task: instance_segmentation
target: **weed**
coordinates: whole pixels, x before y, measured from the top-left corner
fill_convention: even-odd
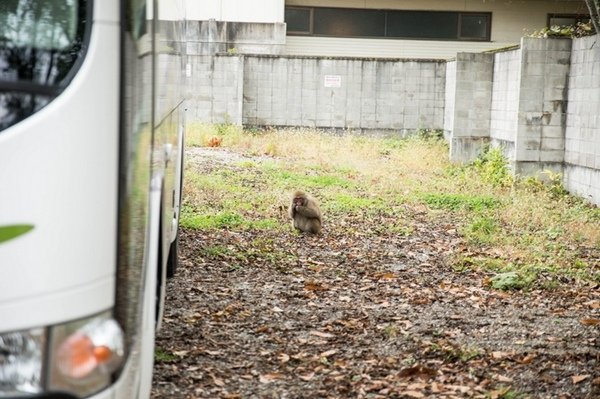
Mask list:
[[[391,324],[389,325],[387,325],[383,330],[384,335],[389,339],[394,338],[398,335],[398,328],[395,326]]]
[[[209,257],[217,257],[230,254],[230,251],[227,247],[219,245],[214,245],[216,246],[204,246],[201,248],[201,252],[205,255]]]
[[[184,210],[181,212],[180,225],[185,228],[204,230],[208,229],[231,228],[238,227],[244,223],[244,218],[238,214],[225,212],[226,213],[212,214],[197,214]]]
[[[494,276],[490,279],[491,287],[495,289],[506,291],[513,290],[519,290],[525,288],[529,286],[535,281],[536,277],[535,273],[521,273],[510,271],[511,272],[500,273]]]
[[[171,353],[160,347],[156,347],[154,353],[154,357],[156,362],[160,362],[167,363],[177,360],[177,356]]]
[[[487,146],[478,158],[472,163],[471,167],[478,172],[479,176],[485,181],[497,187],[507,187],[513,185],[513,177],[508,166],[508,162],[501,148],[494,148]]]
[[[465,229],[467,238],[475,243],[490,243],[493,239],[493,235],[498,229],[496,221],[492,218],[488,216],[481,216],[477,215],[470,224],[467,225]]]
[[[483,195],[473,195],[475,196],[460,194],[425,194],[422,198],[427,205],[434,209],[442,209],[454,211],[462,210],[473,211],[481,211],[485,209],[493,209],[499,205],[499,201],[494,197]]]
[[[337,193],[331,198],[329,198],[332,205],[328,206],[330,210],[334,210],[338,212],[350,212],[362,209],[362,210],[374,208],[381,203],[378,199],[370,198],[365,198],[353,196],[345,193]]]

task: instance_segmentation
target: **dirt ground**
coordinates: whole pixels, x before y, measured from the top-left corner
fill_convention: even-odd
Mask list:
[[[168,282],[167,305],[162,328],[156,342],[159,353],[154,369],[153,398],[600,398],[600,290],[596,287],[566,281],[553,291],[503,292],[489,288],[489,276],[481,272],[452,270],[448,259],[465,245],[450,220],[442,222],[427,217],[427,209],[405,209],[413,232],[407,235],[378,232],[377,226],[386,222],[387,215],[372,216],[363,232],[339,227],[356,225],[357,219],[338,220],[319,236],[298,235],[291,231],[207,231],[181,230],[180,235],[180,265],[177,275]],[[200,170],[216,163],[221,167],[235,167],[216,151],[213,156],[191,157]],[[211,253],[202,248],[217,247],[227,250]]]

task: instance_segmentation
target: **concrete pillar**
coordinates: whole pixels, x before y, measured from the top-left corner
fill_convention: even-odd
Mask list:
[[[448,82],[446,88],[455,91],[447,94],[447,98],[454,98],[452,115],[445,114],[448,122],[448,116],[452,122],[450,137],[450,160],[456,162],[470,162],[478,156],[482,149],[489,141],[493,70],[493,55],[486,53],[458,53],[455,63],[448,71],[456,70],[455,80]],[[450,125],[445,127],[450,130]]]
[[[571,39],[549,38],[545,39],[531,38],[522,38],[521,45],[521,74],[518,113],[518,121],[513,164],[515,173],[522,175],[534,175],[541,170],[552,170],[556,172],[562,172],[565,150],[565,137],[569,71],[570,67],[571,45]]]

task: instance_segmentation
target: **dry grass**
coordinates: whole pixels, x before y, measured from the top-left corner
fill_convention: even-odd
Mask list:
[[[234,212],[243,213],[275,198],[286,198],[286,192],[295,184],[311,184],[319,191],[325,207],[331,211],[383,205],[391,208],[403,204],[416,207],[428,206],[432,218],[456,223],[469,245],[470,266],[487,268],[491,264],[496,271],[519,270],[529,275],[539,273],[557,273],[600,282],[600,209],[566,194],[555,175],[549,187],[533,179],[513,181],[505,172],[506,164],[498,156],[469,166],[458,166],[449,164],[447,145],[440,139],[418,137],[406,139],[330,134],[311,129],[247,130],[231,125],[192,125],[187,132],[187,144],[193,146],[207,146],[217,138],[220,145],[253,155],[272,155],[276,171],[253,201],[251,193],[245,193],[224,206],[219,198],[242,188],[235,187],[235,179],[221,176],[191,176],[194,187],[186,186],[186,195],[197,204],[208,201]],[[335,179],[356,182],[355,188],[336,185]],[[281,179],[285,173],[291,173],[296,180]],[[335,181],[317,180],[318,175],[331,177]],[[456,261],[465,263],[464,257]]]

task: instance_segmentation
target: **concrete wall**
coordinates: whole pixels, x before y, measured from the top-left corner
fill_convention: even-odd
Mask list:
[[[571,58],[571,67],[569,80],[568,104],[566,117],[565,162],[565,182],[567,189],[589,199],[593,202],[600,205],[600,47],[598,43],[599,37],[597,36],[574,40]]]
[[[213,20],[201,21],[189,20],[187,24],[186,34],[187,54],[191,56],[200,55],[211,55],[224,52],[262,54],[279,54],[284,52],[286,28],[284,23],[258,23],[226,22]]]
[[[191,71],[188,106],[188,118],[192,121],[200,121],[212,123],[225,123],[242,124],[243,73],[243,56],[213,56],[205,55],[189,57]]]
[[[519,103],[521,71],[521,48],[512,51],[508,51],[494,54],[494,65],[492,95],[490,122],[490,139],[493,144],[497,146],[502,146],[508,159],[514,159],[515,144],[518,121],[518,107]]]
[[[447,93],[448,96],[454,98],[453,104],[452,125],[446,124],[446,128],[451,130],[450,143],[450,158],[457,161],[467,161],[474,158],[478,155],[485,144],[489,141],[490,109],[492,94],[493,62],[493,55],[482,53],[458,53],[455,63],[455,77],[447,77],[447,80],[455,80],[454,92]]]
[[[457,64],[456,60],[451,60],[446,63],[446,72],[445,95],[444,125],[444,135],[447,141],[451,141],[451,134],[453,130],[454,122],[455,103],[456,95],[456,84],[457,86],[456,78]]]
[[[493,54],[493,73],[490,78],[491,88],[490,113],[486,114],[482,104],[476,104],[476,87],[481,88],[483,97],[485,75],[476,73],[482,71],[482,54],[460,54],[448,70],[447,82],[455,80],[454,93],[446,93],[447,102],[454,110],[446,110],[445,128],[451,144],[450,157],[452,161],[465,162],[473,160],[479,152],[474,143],[489,143],[502,148],[516,174],[523,176],[536,175],[545,170],[563,174],[565,186],[570,190],[600,205],[600,49],[593,45],[599,38],[595,36],[581,39],[545,39],[523,38],[519,49]],[[485,137],[484,131],[478,129],[468,117],[468,110],[477,110],[473,113],[483,122],[488,116],[489,136]],[[447,85],[447,89],[452,90],[452,85]],[[461,112],[466,119],[461,121]]]
[[[443,125],[445,64],[441,62],[421,62],[402,60],[328,59],[298,57],[267,57],[245,56],[244,107],[243,123],[250,125],[299,126],[377,131],[394,130],[403,132],[424,128],[434,128],[441,129]]]
[[[521,67],[519,91],[519,106],[514,160],[515,172],[520,174],[531,175],[542,169],[548,169],[561,173],[564,159],[567,94],[571,49],[571,39],[548,39],[523,38],[521,45]]]
[[[445,62],[420,62],[404,60],[324,59],[301,57],[289,57],[234,55],[223,55],[189,57],[192,67],[189,108],[190,119],[216,123],[229,123],[264,126],[298,126],[343,129],[358,131],[380,132],[391,131],[402,134],[422,128],[442,129],[444,121]]]

